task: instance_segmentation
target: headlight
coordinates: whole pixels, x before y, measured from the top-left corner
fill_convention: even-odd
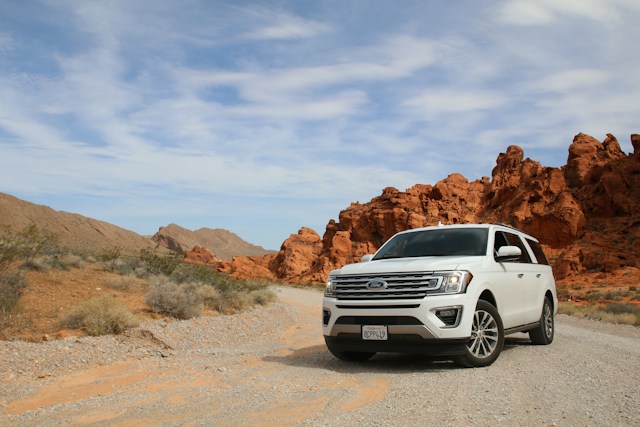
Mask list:
[[[443,278],[442,282],[441,289],[443,293],[451,294],[458,293],[464,293],[473,276],[470,272],[466,271],[452,271],[450,272],[444,272],[440,273]]]
[[[326,282],[324,295],[327,296],[335,296],[335,277],[329,276],[329,277]]]

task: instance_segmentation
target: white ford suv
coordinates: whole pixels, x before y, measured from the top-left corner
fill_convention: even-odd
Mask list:
[[[416,353],[450,357],[463,366],[474,367],[488,366],[496,360],[502,349],[505,335],[517,332],[528,332],[532,343],[546,345],[552,342],[554,335],[554,316],[557,310],[557,299],[555,283],[551,268],[537,240],[521,231],[503,224],[463,224],[419,228],[395,234],[374,255],[364,255],[360,263],[347,265],[329,274],[323,301],[323,332],[326,344],[331,353],[342,360],[365,361],[377,352]]]

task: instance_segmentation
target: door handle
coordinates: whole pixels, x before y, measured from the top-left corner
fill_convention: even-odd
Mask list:
[[[541,277],[541,273],[539,273],[535,275],[537,276],[535,277],[540,278]]]
[[[525,275],[523,273],[519,273],[517,276],[519,278],[521,278]]]

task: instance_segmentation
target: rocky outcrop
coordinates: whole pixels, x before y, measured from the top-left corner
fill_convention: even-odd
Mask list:
[[[389,187],[384,189],[381,195],[364,204],[353,203],[339,214],[338,221],[330,220],[321,240],[313,230],[303,229],[284,243],[279,253],[268,264],[269,273],[277,279],[292,282],[323,282],[331,270],[358,260],[364,254],[374,252],[381,244],[398,231],[441,223],[503,222],[511,224],[539,238],[553,263],[557,278],[562,278],[590,271],[608,272],[639,263],[640,257],[640,135],[631,135],[634,154],[626,155],[613,135],[608,135],[602,143],[585,134],[577,134],[569,148],[567,165],[562,168],[545,167],[535,161],[525,157],[522,148],[512,145],[498,157],[490,178],[472,181],[459,174],[453,174],[434,185],[418,184],[404,191]],[[241,262],[240,257],[232,262],[228,269]]]
[[[210,250],[200,245],[195,245],[192,250],[185,253],[183,259],[184,263],[205,265],[213,266],[218,264],[221,260]]]

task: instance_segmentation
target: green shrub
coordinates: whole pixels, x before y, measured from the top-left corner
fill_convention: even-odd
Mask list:
[[[24,290],[27,286],[27,282],[23,275],[18,271],[8,273],[4,273],[0,272],[0,314],[5,315],[13,312]]]
[[[118,246],[114,246],[105,250],[98,255],[98,259],[102,262],[109,271],[115,271],[118,261],[122,254],[122,249]]]
[[[630,303],[612,303],[603,307],[603,311],[610,313],[616,314],[627,313],[636,314],[640,313],[640,307]]]
[[[139,251],[138,259],[140,266],[144,266],[149,274],[158,275],[170,276],[177,267],[181,264],[185,254],[179,253],[160,254],[151,249],[143,249]]]
[[[69,314],[62,322],[63,327],[82,329],[89,335],[94,336],[120,333],[127,329],[137,326],[139,322],[138,318],[129,311],[128,308],[110,296],[102,296],[89,299],[72,310]]]
[[[57,237],[45,231],[38,230],[38,227],[32,224],[19,232],[15,233],[7,227],[0,229],[0,271],[5,271],[16,261],[21,259],[26,263],[41,254],[47,254],[51,255],[60,253],[60,249]]]

